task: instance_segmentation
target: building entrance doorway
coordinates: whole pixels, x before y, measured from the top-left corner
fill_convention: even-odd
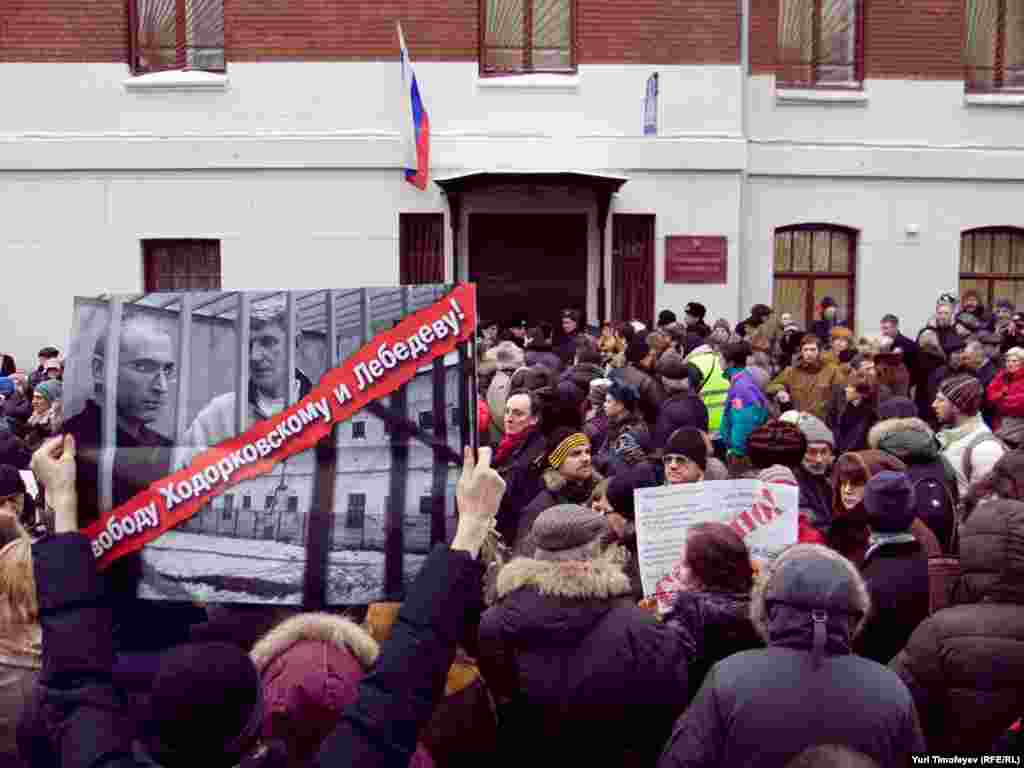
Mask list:
[[[480,315],[485,322],[495,319],[503,323],[518,317],[526,318],[531,324],[547,321],[559,332],[559,311],[569,307],[585,310],[587,303],[587,280],[588,272],[587,239],[588,223],[586,214],[470,214],[468,218],[468,276],[477,286]]]

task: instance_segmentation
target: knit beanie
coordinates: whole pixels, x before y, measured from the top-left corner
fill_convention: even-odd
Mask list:
[[[822,420],[812,413],[791,410],[782,415],[779,420],[796,426],[803,434],[808,444],[825,443],[835,449],[835,441],[834,434]]]
[[[58,380],[46,380],[36,385],[34,392],[40,395],[52,404],[58,401],[62,396],[62,383]]]
[[[916,515],[914,488],[905,473],[885,470],[870,478],[865,488],[863,502],[866,511],[868,524],[871,529],[878,532],[889,533],[903,532],[909,530]]]
[[[629,471],[620,471],[609,480],[606,492],[606,497],[614,512],[629,520],[635,520],[635,503],[634,492],[638,486],[636,477]]]
[[[716,329],[720,328],[724,329],[727,333],[732,334],[732,327],[728,320],[722,318],[718,318],[714,323],[712,327],[713,332]]]
[[[673,432],[666,443],[663,454],[667,456],[672,454],[685,456],[699,466],[702,472],[706,470],[708,454],[707,446],[702,432],[694,427],[682,427]]]
[[[5,464],[0,464],[0,497],[10,496],[21,493],[26,493],[26,488],[23,480],[18,470],[13,466]]]
[[[565,460],[570,450],[584,444],[589,445],[589,438],[577,429],[561,426],[551,431],[547,436],[545,453],[543,458],[545,467],[549,466],[555,469],[559,468]]]
[[[939,386],[939,393],[948,400],[962,413],[968,416],[976,416],[981,404],[983,390],[980,381],[972,375],[966,374],[960,374],[948,378],[942,381]]]
[[[612,398],[622,403],[628,410],[633,411],[639,401],[639,396],[636,389],[629,384],[613,378],[607,392]]]
[[[586,507],[574,504],[560,504],[548,508],[539,515],[530,530],[537,547],[534,556],[536,560],[557,561],[591,560],[600,552],[602,541],[609,529],[608,523],[603,515]]]
[[[663,379],[671,383],[681,382],[685,380],[689,382],[690,390],[695,393],[699,392],[703,377],[699,368],[691,363],[686,362],[682,356],[677,353],[670,351],[663,354],[657,363],[655,371]]]
[[[589,397],[590,401],[593,405],[599,407],[604,405],[605,397],[609,390],[612,384],[611,380],[607,378],[598,378],[591,381],[589,387]]]
[[[650,350],[646,340],[637,335],[628,345],[626,349],[625,356],[628,363],[637,364],[649,354]]]
[[[747,455],[755,469],[763,469],[776,465],[780,465],[791,468],[798,466],[803,460],[808,442],[802,431],[793,425],[777,419],[766,423],[751,432],[747,441]]]
[[[830,332],[830,337],[833,339],[841,338],[852,339],[853,335],[849,328],[841,326],[834,326]]]
[[[15,383],[10,377],[0,377],[0,396],[10,396],[15,390]]]
[[[677,321],[677,315],[672,311],[667,309],[661,311],[658,316],[657,326],[659,327],[671,325]]]
[[[146,727],[146,744],[159,764],[169,766],[234,766],[255,743],[260,733],[263,711],[260,678],[250,657],[238,646],[226,643],[194,643],[174,647],[163,654],[152,686],[149,720]]]

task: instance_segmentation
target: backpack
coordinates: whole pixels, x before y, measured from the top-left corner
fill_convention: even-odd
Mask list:
[[[948,487],[934,476],[927,476],[918,480],[914,485],[914,492],[916,517],[928,526],[937,537],[944,553],[952,552],[950,539],[956,519],[956,501]]]
[[[963,456],[962,465],[968,484],[972,483],[973,467],[972,457],[974,449],[979,445],[986,442],[993,441],[1000,445],[1004,453],[1010,450],[1004,441],[992,432],[983,432],[975,437],[968,445]]]

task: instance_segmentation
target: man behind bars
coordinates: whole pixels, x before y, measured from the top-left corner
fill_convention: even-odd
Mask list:
[[[172,442],[151,427],[164,414],[177,374],[174,343],[169,333],[153,316],[138,313],[124,316],[120,327],[119,354],[114,401],[116,412],[116,448],[113,452],[112,509],[129,501],[133,496],[170,473]],[[142,570],[141,557],[136,553],[121,558],[104,573],[114,609],[115,639],[119,650],[150,650],[181,642],[187,637],[187,625],[203,616],[187,606],[152,605],[138,601],[135,597]],[[82,412],[65,422],[64,431],[74,436],[77,448],[77,486],[80,526],[85,527],[109,510],[101,507],[99,495],[100,457],[105,447],[102,438],[106,357],[110,336],[109,326],[95,342],[91,367],[95,398],[88,400]]]
[[[312,381],[297,367],[290,377],[287,368],[288,344],[297,344],[298,338],[288,339],[286,301],[282,297],[252,308],[250,324],[248,410],[248,419],[245,429],[282,411],[287,407],[290,393],[293,402],[305,397],[312,389]],[[201,410],[181,440],[182,448],[175,462],[178,467],[185,466],[200,452],[239,434],[235,421],[236,392],[232,391],[217,396]]]

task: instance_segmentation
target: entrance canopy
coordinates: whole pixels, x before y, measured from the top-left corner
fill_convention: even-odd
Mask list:
[[[446,195],[450,210],[449,220],[452,228],[453,257],[455,268],[460,263],[460,228],[463,224],[463,204],[468,193],[486,192],[502,187],[518,185],[528,187],[572,189],[589,192],[597,204],[597,226],[598,230],[596,303],[598,319],[604,321],[606,304],[605,265],[605,232],[612,196],[628,181],[627,177],[569,170],[518,171],[484,170],[463,173],[434,180]],[[582,285],[586,286],[586,236],[584,227],[580,238],[581,256]],[[546,241],[554,239],[534,228],[530,228]],[[550,242],[549,247],[565,248],[565,244]],[[511,258],[516,250],[510,241],[509,248]],[[462,245],[472,248],[469,238]],[[567,255],[572,249],[567,248],[561,251]],[[474,236],[472,241],[478,241],[480,236]],[[461,254],[463,260],[470,254]],[[528,243],[518,244],[525,247]]]

